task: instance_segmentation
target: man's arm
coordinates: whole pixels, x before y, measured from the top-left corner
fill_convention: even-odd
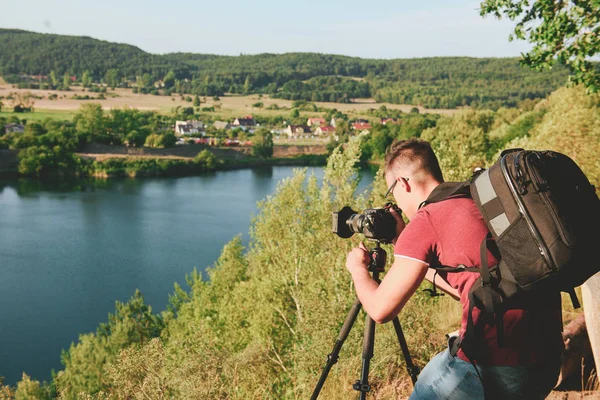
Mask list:
[[[392,320],[401,310],[423,281],[428,269],[427,264],[417,260],[397,257],[392,266],[379,285],[372,278],[367,268],[368,264],[368,254],[364,247],[352,249],[348,256],[346,265],[352,276],[354,282],[357,295],[363,307],[372,319],[378,323],[383,323]]]

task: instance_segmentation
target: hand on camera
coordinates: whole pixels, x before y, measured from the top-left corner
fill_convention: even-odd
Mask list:
[[[368,273],[368,267],[370,263],[370,255],[369,251],[361,241],[359,247],[353,248],[348,254],[346,263],[346,267],[351,274],[354,275],[360,273]]]
[[[392,242],[394,245],[398,237],[404,229],[406,225],[400,213],[398,213],[394,207],[390,207],[389,211],[396,221],[396,237]]]

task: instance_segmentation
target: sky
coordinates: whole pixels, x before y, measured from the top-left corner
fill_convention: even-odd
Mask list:
[[[516,23],[506,19],[498,20],[492,16],[483,17],[479,16],[480,0],[351,0],[339,1],[317,0],[223,0],[219,1],[191,0],[105,0],[101,2],[85,0],[0,0],[0,27],[67,35],[89,36],[97,39],[134,45],[145,51],[156,54],[182,52],[233,55],[266,53],[315,52],[384,59],[447,56],[493,57],[518,57],[532,46],[522,41],[509,42],[508,37]]]

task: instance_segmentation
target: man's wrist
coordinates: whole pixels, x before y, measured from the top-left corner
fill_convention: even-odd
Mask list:
[[[361,268],[354,268],[351,273],[351,275],[354,281],[358,280],[371,279],[370,272],[369,274],[368,268],[364,267],[359,267]]]

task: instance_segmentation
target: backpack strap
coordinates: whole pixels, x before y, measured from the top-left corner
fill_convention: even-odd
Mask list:
[[[462,182],[444,182],[438,185],[430,194],[426,200],[419,205],[419,208],[426,206],[427,204],[436,203],[445,200],[449,198],[460,197],[470,197],[470,181],[464,181]]]

